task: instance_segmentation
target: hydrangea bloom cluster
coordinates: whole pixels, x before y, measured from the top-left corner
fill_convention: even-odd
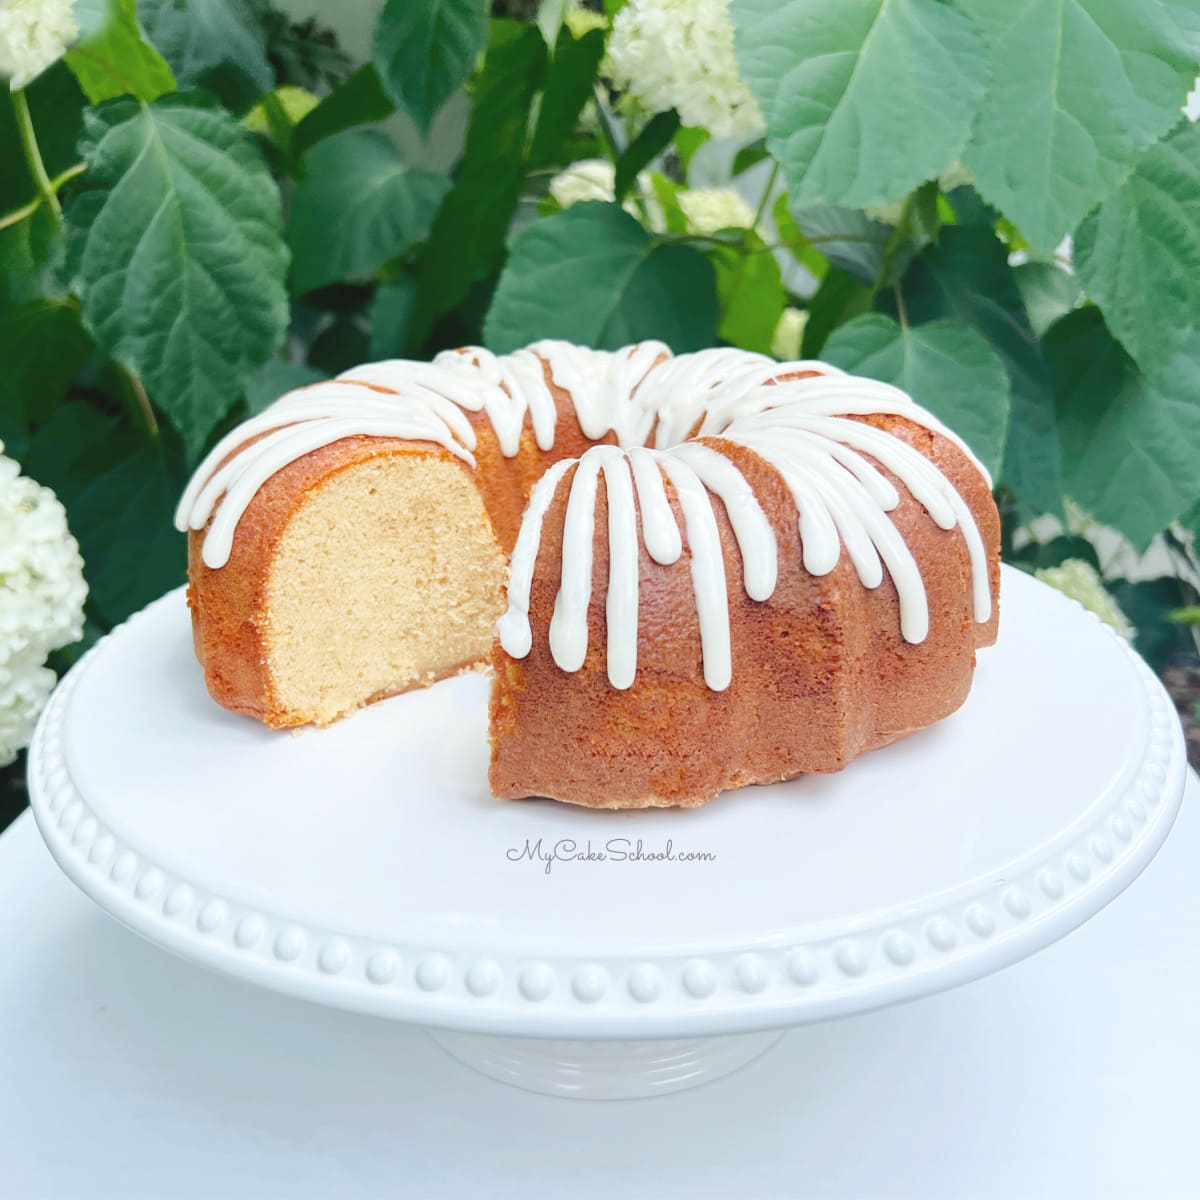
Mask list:
[[[0,0],[0,78],[7,78],[13,91],[21,89],[61,58],[80,32],[73,13],[73,0]]]
[[[1035,576],[1078,602],[1086,609],[1094,613],[1127,641],[1134,636],[1134,629],[1111,594],[1107,591],[1099,574],[1088,561],[1080,559],[1066,559],[1060,565],[1036,570]]]
[[[52,491],[19,474],[19,466],[0,452],[0,765],[9,764],[28,743],[38,716],[55,683],[55,676],[44,664],[51,651],[81,638],[84,602],[87,592],[79,549],[68,528],[65,510]]]
[[[722,229],[740,229],[753,227],[756,215],[747,201],[736,191],[726,188],[696,188],[681,190],[677,195],[677,202],[687,221],[689,232],[700,235],[710,236]]]
[[[626,90],[646,108],[656,112],[676,108],[684,125],[707,128],[715,138],[745,137],[761,133],[764,123],[759,107],[738,72],[728,0],[631,0],[614,16],[605,70],[616,86]]]
[[[549,186],[549,193],[561,208],[567,208],[576,203],[587,201],[612,201],[615,197],[616,167],[610,160],[597,158],[576,161],[554,177]]]
[[[604,159],[584,159],[571,164],[551,180],[548,192],[561,208],[568,208],[574,204],[587,201],[612,202],[615,198],[616,168],[611,161]],[[648,172],[641,172],[636,181],[642,208],[631,194],[622,203],[623,210],[644,222],[653,231],[661,232],[664,227],[660,206],[654,196],[652,184]]]

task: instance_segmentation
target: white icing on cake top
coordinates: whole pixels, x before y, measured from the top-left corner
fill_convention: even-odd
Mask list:
[[[986,551],[970,509],[935,464],[899,438],[851,417],[897,414],[953,439],[991,480],[960,439],[898,389],[815,362],[783,363],[728,347],[673,357],[662,343],[646,342],[610,353],[547,340],[503,357],[478,348],[444,352],[430,364],[396,360],[358,366],[333,381],[290,392],[222,439],[197,470],[177,506],[177,528],[205,529],[202,559],[212,569],[227,563],[238,523],[265,480],[309,452],[350,436],[392,437],[435,442],[473,467],[476,437],[467,412],[485,415],[505,456],[516,456],[527,423],[541,451],[554,448],[557,409],[545,373],[568,395],[584,435],[595,440],[613,433],[618,445],[599,445],[550,467],[532,490],[512,558],[507,611],[497,626],[501,645],[514,658],[526,657],[533,645],[528,610],[544,516],[568,470],[577,461],[567,502],[559,586],[548,637],[552,658],[563,671],[578,671],[587,657],[597,490],[603,476],[608,516],[609,576],[606,597],[606,654],[609,681],[618,690],[633,686],[637,668],[639,537],[652,561],[668,565],[680,559],[687,538],[706,684],[715,691],[728,687],[732,674],[728,588],[713,495],[724,504],[743,561],[740,585],[752,601],[769,600],[779,573],[777,538],[752,489],[733,461],[714,446],[687,440],[692,435],[725,440],[751,449],[778,469],[795,502],[803,565],[814,576],[832,572],[844,547],[864,587],[876,588],[890,575],[899,597],[901,634],[909,643],[925,640],[930,624],[920,569],[888,514],[901,502],[897,489],[875,464],[892,472],[942,529],[960,528],[970,558],[974,615],[982,623],[992,615]],[[663,480],[673,487],[683,520],[681,532]],[[796,372],[813,372],[807,378],[774,382]]]

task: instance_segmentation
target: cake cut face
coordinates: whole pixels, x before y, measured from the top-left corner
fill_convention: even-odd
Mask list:
[[[327,724],[367,702],[429,684],[489,658],[494,624],[502,608],[506,568],[477,489],[456,465],[428,455],[404,452],[356,463],[328,477],[306,492],[280,537],[266,583],[263,645],[275,704],[288,724],[297,721]]]
[[[493,624],[503,608],[506,561],[477,488],[459,466],[420,443],[392,438],[358,437],[323,447],[281,467],[262,484],[237,520],[236,531],[217,566],[204,561],[205,538],[192,536],[189,547],[189,596],[195,645],[211,695],[226,708],[253,716],[274,728],[327,724],[366,704],[486,663],[491,650]]]
[[[658,342],[606,353],[549,341],[504,357],[476,348],[442,354],[433,363],[379,362],[288,395],[229,435],[202,464],[180,503],[176,521],[189,530],[190,598],[197,651],[216,700],[275,726],[330,722],[367,702],[490,662],[493,669],[491,787],[499,797],[543,796],[603,808],[699,804],[732,787],[842,768],[857,755],[949,715],[970,690],[976,648],[994,642],[998,609],[999,523],[987,475],[961,440],[897,389],[811,362],[784,363],[726,348],[675,357]]]

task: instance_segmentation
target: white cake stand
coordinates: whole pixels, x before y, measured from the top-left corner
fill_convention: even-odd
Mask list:
[[[498,802],[487,792],[486,678],[469,675],[381,703],[329,729],[277,734],[215,706],[194,660],[183,593],[169,593],[112,634],[66,677],[41,720],[29,758],[31,800],[42,834],[63,871],[103,908],[149,940],[205,966],[312,1001],[427,1025],[446,1050],[490,1075],[533,1090],[580,1097],[632,1097],[673,1091],[732,1071],[766,1049],[786,1027],[927,995],[981,976],[1042,948],[1093,915],[1141,871],[1167,836],[1184,788],[1185,758],[1178,718],[1160,684],[1123,642],[1073,602],[1026,576],[1005,569],[1000,644],[982,653],[970,701],[949,720],[857,761],[841,774],[741,790],[696,811],[595,812],[544,801]]]

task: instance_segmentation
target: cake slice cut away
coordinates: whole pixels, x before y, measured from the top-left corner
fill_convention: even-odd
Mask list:
[[[227,707],[254,715],[273,727],[329,723],[371,700],[415,688],[488,661],[494,624],[504,607],[505,560],[475,484],[461,461],[432,447],[362,438],[353,448],[344,441],[289,465],[266,482],[253,513],[240,523],[228,564],[213,571],[192,551],[190,596],[197,648],[214,698]]]

